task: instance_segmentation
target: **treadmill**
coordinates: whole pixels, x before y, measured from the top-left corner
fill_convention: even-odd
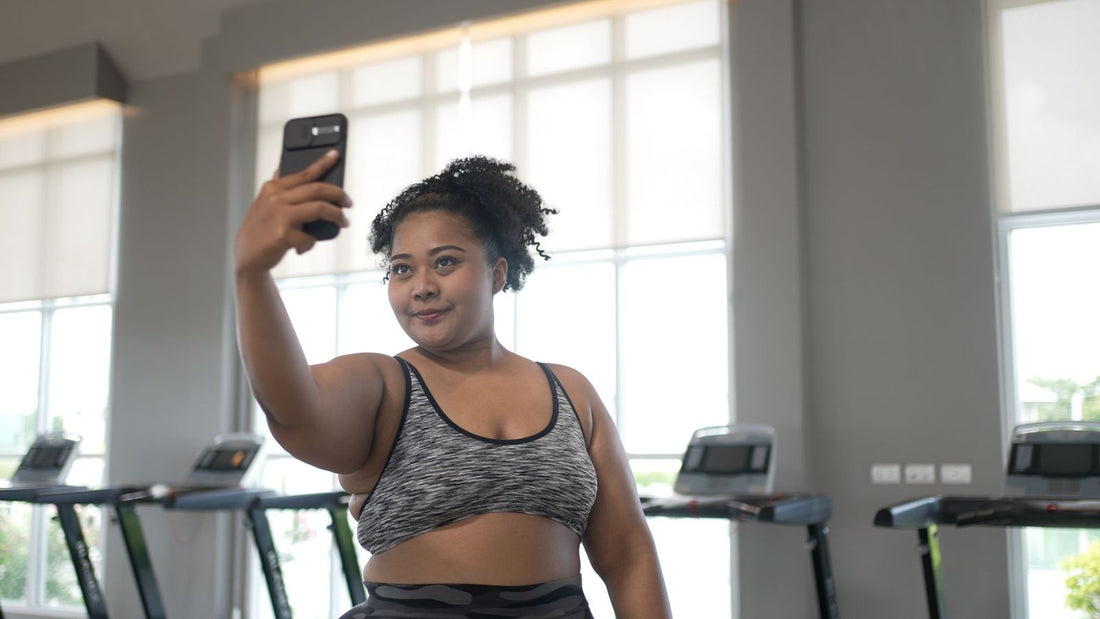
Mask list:
[[[64,433],[47,433],[38,435],[22,459],[9,481],[0,483],[0,501],[28,502],[37,492],[80,489],[84,487],[67,485],[63,482],[78,454],[81,437]],[[81,573],[91,569],[91,562],[75,511],[71,506],[57,506],[59,522],[63,530],[78,579]],[[96,588],[91,590],[85,589],[85,583],[80,581],[86,609],[91,617],[98,617],[103,605],[102,593]],[[4,611],[0,610],[0,619]]]
[[[1100,423],[1085,421],[1058,421],[1018,425],[1014,430],[1009,452],[1004,494],[998,497],[976,496],[928,496],[880,508],[873,519],[876,526],[917,531],[927,605],[931,619],[941,619],[947,616],[942,594],[943,578],[938,531],[940,525],[1011,527],[1100,528]]]
[[[694,518],[713,518],[807,527],[819,614],[822,619],[836,619],[839,615],[828,551],[826,522],[832,515],[831,497],[819,494],[773,492],[775,461],[775,433],[772,427],[760,424],[734,424],[725,426],[703,428],[694,432],[682,460],[671,497],[641,497],[644,514],[653,517]]]
[[[186,479],[177,483],[154,483],[112,486],[96,489],[48,489],[34,493],[29,501],[55,505],[60,512],[80,504],[108,506],[114,509],[124,540],[145,615],[149,619],[164,619],[166,615],[162,598],[136,509],[137,504],[158,504],[170,509],[225,510],[244,510],[258,497],[274,493],[266,489],[244,487],[242,483],[261,449],[264,437],[251,434],[223,434],[217,436],[203,449]],[[93,619],[106,619],[108,615],[103,604],[99,585],[91,565],[87,564],[86,569],[77,572],[88,605],[88,590],[97,595],[100,602],[93,613],[89,605],[89,616]],[[73,533],[66,529],[65,534],[71,550],[81,534],[78,523]]]
[[[342,491],[325,492],[295,495],[269,495],[259,497],[247,507],[248,522],[251,528],[274,611],[274,619],[289,619],[293,616],[281,570],[278,554],[275,549],[267,512],[271,510],[288,510],[321,509],[328,511],[332,522],[330,528],[351,602],[353,606],[366,602],[366,593],[354,546],[355,540],[347,520],[347,507],[350,495]]]
[[[365,590],[354,546],[355,542],[346,518],[349,495],[341,491],[335,491],[296,495],[281,495],[272,490],[250,487],[253,474],[250,468],[262,444],[262,437],[252,434],[220,435],[200,456],[185,484],[171,488],[153,486],[149,491],[154,494],[165,494],[163,505],[165,509],[192,511],[243,511],[247,519],[246,524],[252,534],[271,601],[275,619],[292,619],[293,614],[267,514],[268,510],[324,509],[330,513],[335,544],[353,605],[366,601]],[[226,486],[238,474],[234,485]]]

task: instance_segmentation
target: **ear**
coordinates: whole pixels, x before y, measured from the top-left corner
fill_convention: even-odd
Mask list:
[[[508,264],[505,258],[499,257],[493,266],[492,275],[492,291],[494,295],[503,289],[507,279],[508,269]]]

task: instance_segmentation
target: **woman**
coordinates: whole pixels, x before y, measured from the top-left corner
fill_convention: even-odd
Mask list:
[[[342,486],[353,495],[348,509],[359,518],[359,540],[372,554],[363,573],[370,597],[344,617],[520,616],[591,617],[580,584],[580,543],[607,586],[617,617],[666,617],[671,615],[653,542],[640,507],[631,471],[610,416],[590,383],[579,372],[561,365],[539,364],[504,349],[494,334],[493,296],[504,289],[519,289],[534,265],[528,249],[547,230],[540,196],[515,178],[513,166],[481,157],[455,161],[441,173],[408,188],[381,211],[372,224],[371,248],[387,257],[389,301],[398,321],[416,346],[393,357],[372,352],[347,355],[313,366],[307,364],[270,272],[288,251],[307,252],[316,241],[300,227],[318,217],[347,227],[343,209],[352,203],[341,188],[316,181],[339,156],[333,151],[302,172],[265,182],[239,229],[235,245],[238,332],[246,371],[276,440],[298,459],[339,474]]]

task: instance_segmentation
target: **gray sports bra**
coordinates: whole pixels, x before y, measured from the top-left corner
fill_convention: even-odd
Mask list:
[[[550,518],[582,536],[597,492],[596,473],[588,454],[581,424],[567,393],[547,366],[539,364],[546,374],[554,405],[552,417],[546,428],[531,437],[511,440],[494,440],[474,434],[458,426],[439,408],[416,368],[399,358],[406,377],[406,398],[401,424],[379,481],[365,501],[359,516],[358,541],[369,552],[377,555],[413,537],[468,517],[489,512],[506,512],[530,514]]]

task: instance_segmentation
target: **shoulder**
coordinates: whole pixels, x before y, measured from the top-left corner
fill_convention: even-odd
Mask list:
[[[335,357],[329,361],[314,367],[329,367],[349,371],[362,371],[386,373],[395,372],[402,372],[401,367],[396,357],[379,353],[364,353],[347,354]]]
[[[577,391],[579,396],[582,392],[586,393],[590,392],[594,394],[595,390],[589,380],[579,371],[569,366],[553,363],[543,363],[562,383],[572,396],[572,391]],[[570,389],[571,385],[574,389]]]
[[[370,381],[380,381],[387,392],[394,391],[403,392],[405,380],[404,371],[396,357],[378,353],[355,353],[336,357],[327,362],[314,366],[316,376],[320,379],[328,378],[335,380],[372,382]]]
[[[573,405],[585,431],[586,436],[591,437],[594,417],[598,412],[603,410],[603,405],[595,388],[583,373],[569,366],[551,363],[544,364],[557,377]]]

